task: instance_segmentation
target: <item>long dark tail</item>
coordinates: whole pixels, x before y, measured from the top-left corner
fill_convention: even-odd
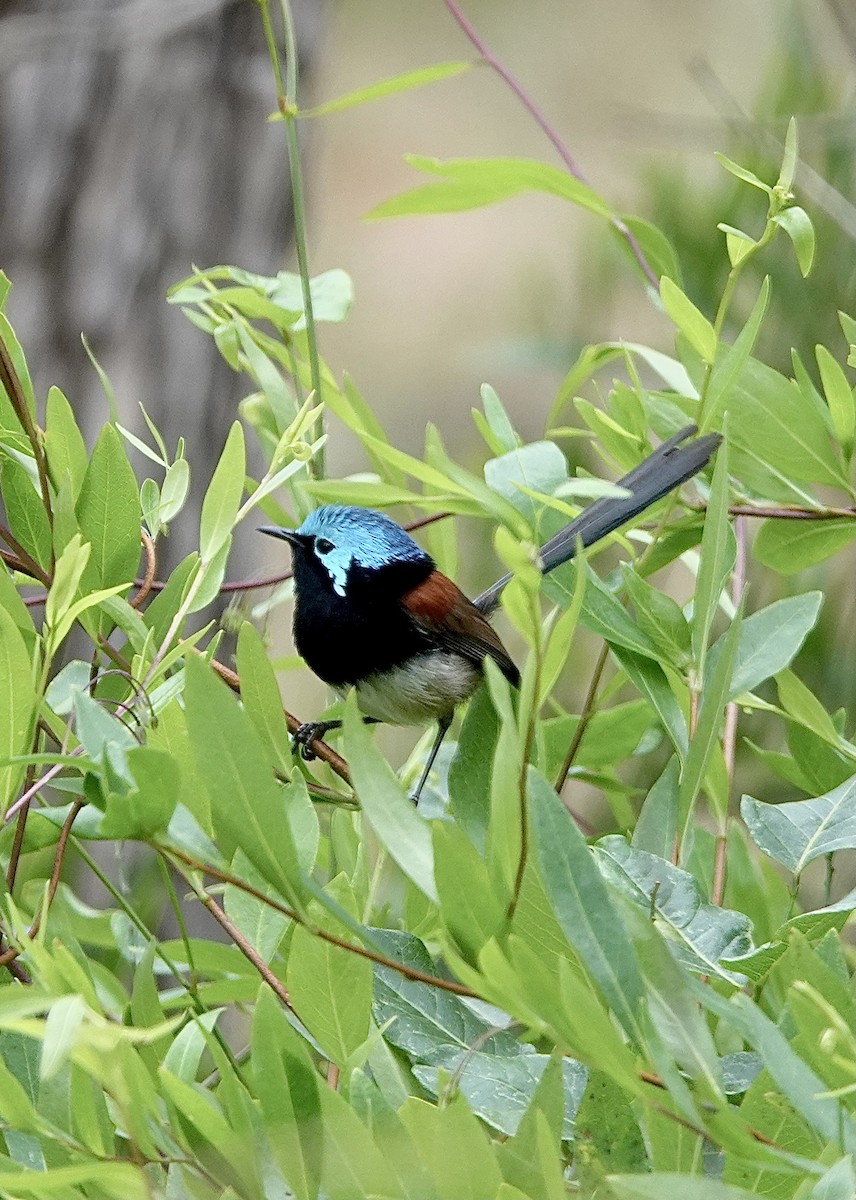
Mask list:
[[[697,427],[691,424],[666,441],[618,483],[632,494],[624,498],[604,497],[593,502],[578,516],[541,547],[542,570],[546,574],[573,558],[579,540],[584,547],[592,545],[614,531],[699,472],[709,461],[721,441],[720,434],[707,434],[685,445],[681,444],[697,432]],[[501,593],[512,576],[505,575],[472,602],[487,615],[496,607]]]

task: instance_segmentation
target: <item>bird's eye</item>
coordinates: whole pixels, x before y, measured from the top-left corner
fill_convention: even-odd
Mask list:
[[[318,538],[315,543],[315,547],[318,553],[322,555],[326,555],[336,548],[333,543],[327,539],[323,538]]]

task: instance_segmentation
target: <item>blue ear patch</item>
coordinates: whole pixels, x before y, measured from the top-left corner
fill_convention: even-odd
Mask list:
[[[397,562],[430,563],[431,559],[403,529],[387,516],[378,512],[353,506],[327,505],[311,513],[299,528],[298,533],[315,537],[314,553],[330,574],[334,589],[340,595],[345,596],[348,572],[353,564],[372,570]]]

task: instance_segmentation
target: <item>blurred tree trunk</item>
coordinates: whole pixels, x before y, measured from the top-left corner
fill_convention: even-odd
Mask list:
[[[275,106],[274,88],[257,5],[245,0],[0,0],[0,264],[15,285],[8,309],[29,357],[39,396],[54,382],[67,393],[90,440],[108,415],[103,392],[79,340],[83,331],[114,385],[125,421],[140,430],[140,401],[164,433],[171,452],[179,435],[186,435],[195,477],[194,500],[198,504],[244,385],[223,363],[210,341],[163,301],[166,289],[197,266],[228,262],[271,275],[282,267],[291,247],[291,210],[283,130],[264,119]],[[305,0],[294,5],[304,84],[320,39],[324,0]],[[186,511],[164,551],[172,564],[196,545],[196,523]]]

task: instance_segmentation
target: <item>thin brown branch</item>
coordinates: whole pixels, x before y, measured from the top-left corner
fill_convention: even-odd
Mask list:
[[[289,919],[304,926],[311,934],[338,948],[365,958],[376,964],[393,970],[407,978],[457,995],[478,999],[479,994],[463,985],[430,974],[408,966],[365,947],[350,943],[322,929],[306,923],[297,912],[275,900],[238,877],[230,873],[201,862],[173,847],[161,852],[219,881],[235,887],[265,904]]]
[[[66,850],[74,821],[85,803],[84,799],[76,799],[72,805],[61,830],[55,853],[54,862],[48,886],[46,906],[40,906],[34,917],[27,935],[29,939],[35,938],[39,931],[44,913],[48,911],[56,895],[60,881]],[[22,982],[32,982],[23,968],[13,969],[13,963],[20,953],[16,947],[10,947],[0,955],[0,966],[6,966]],[[20,810],[16,841],[17,846],[19,831],[22,840],[26,814],[29,807],[28,803]],[[10,874],[14,883],[13,860],[16,869],[21,847],[18,845],[18,852],[10,862]]]
[[[154,541],[146,530],[141,530],[141,540],[145,551],[146,569],[138,590],[134,597],[130,601],[131,607],[136,609],[140,606],[150,593],[155,580],[156,568],[156,553]]]
[[[273,991],[284,1006],[294,1011],[289,995],[285,987],[238,928],[232,923],[218,903],[204,889],[196,893],[201,902],[257,971],[261,977]]]
[[[15,538],[9,529],[0,524],[0,537],[17,557],[14,568],[38,581],[48,588],[52,585],[50,577]],[[3,561],[7,561],[5,554]]]
[[[351,781],[347,764],[343,758],[319,737],[309,743],[309,747],[316,757],[324,762],[345,782],[350,785]],[[240,693],[240,680],[237,673],[216,660],[212,660],[211,665],[214,670],[228,685],[235,693]],[[290,712],[284,711],[289,732],[293,735],[302,727],[302,723]]]
[[[744,504],[738,504],[728,507],[729,515],[736,517],[748,517],[762,519],[793,520],[815,520],[856,519],[856,507],[825,507],[816,509],[789,505],[775,506]],[[698,512],[706,512],[707,504],[688,504],[687,507]]]
[[[582,712],[555,784],[555,789],[560,796],[565,782],[575,760],[587,728],[596,711],[596,703],[597,695],[609,652],[608,644],[604,643],[597,660],[585,699]]]
[[[587,181],[576,160],[544,113],[511,72],[489,49],[475,28],[466,17],[456,0],[445,0],[446,6],[454,19],[478,52],[485,64],[495,71],[529,113],[553,146],[569,173],[580,182],[589,186]],[[647,279],[655,289],[659,290],[659,281],[635,236],[622,219],[612,213],[609,219],[612,226],[628,245]]]
[[[13,892],[25,831],[29,802],[28,800],[19,810],[17,824],[6,875],[7,888],[10,894]],[[24,796],[28,793],[32,786],[35,773],[35,764],[30,763],[27,767],[24,779]]]
[[[710,1133],[686,1121],[677,1114],[654,1104],[654,1108],[665,1116],[673,1120],[705,1138],[710,1138]],[[668,1091],[667,1084],[657,1075],[647,1071],[640,1071],[637,1076],[641,1081],[661,1090]],[[751,1126],[746,1126],[746,1132],[756,1141],[773,1149],[782,1150],[781,1146]],[[716,1104],[703,1100],[699,1106],[705,1111],[715,1113],[719,1110]]]
[[[64,860],[73,825],[85,802],[83,798],[78,798],[72,804],[61,830],[55,854],[53,867],[48,887],[47,902],[48,907],[51,905],[56,895],[61,877]],[[29,936],[34,937],[38,931],[39,914],[34,922],[34,926]]]

